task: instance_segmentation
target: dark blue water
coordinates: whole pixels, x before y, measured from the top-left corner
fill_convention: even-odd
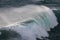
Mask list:
[[[60,6],[59,3],[60,5],[60,1],[58,0],[59,1],[53,0],[42,0],[38,1],[32,0],[0,0],[0,7],[18,7],[23,6],[29,4],[33,4],[42,5],[43,3],[43,5],[47,4],[51,4],[50,6],[52,5],[53,6],[52,4],[55,4],[57,5],[53,5],[55,6],[58,5],[56,6]]]

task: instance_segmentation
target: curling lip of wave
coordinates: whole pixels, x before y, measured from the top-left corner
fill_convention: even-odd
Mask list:
[[[54,28],[54,26],[56,26],[58,24],[57,19],[52,10],[47,7],[43,6],[31,5],[27,5],[25,6],[20,8],[16,8],[4,10],[4,12],[1,12],[2,17],[1,15],[2,19],[3,18],[3,14],[5,18],[3,19],[8,20],[7,23],[8,26],[1,27],[0,29],[5,29],[9,30],[10,29],[15,31],[21,35],[23,39],[24,40],[36,40],[36,38],[41,38],[43,36],[44,37],[48,37],[49,36],[47,32],[48,31],[50,31],[50,28]],[[30,24],[29,22],[30,20]],[[26,17],[26,15],[27,15],[27,16]],[[17,23],[17,21],[18,21],[18,22]],[[31,21],[32,21],[32,22],[31,23]],[[10,24],[11,24],[11,25],[10,26]]]

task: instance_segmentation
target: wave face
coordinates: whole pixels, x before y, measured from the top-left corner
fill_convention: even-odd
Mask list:
[[[51,9],[48,8],[48,7],[45,7],[45,6],[38,6],[38,5],[27,5],[23,7],[20,7],[20,8],[9,8],[9,9],[5,9],[5,10],[1,11],[1,15],[0,15],[2,19],[6,21],[7,26],[0,27],[0,30],[4,29],[3,30],[11,30],[17,32],[19,35],[21,35],[21,37],[22,39],[16,39],[16,40],[36,40],[36,38],[42,39],[42,37],[48,37],[50,35],[47,33],[47,31],[50,31],[50,28],[54,28],[58,24],[57,19],[55,15]],[[2,32],[0,32],[2,34]],[[2,15],[2,16],[1,15]],[[7,21],[6,20],[7,20]],[[11,39],[12,40],[12,39]],[[15,40],[15,39],[14,40]]]

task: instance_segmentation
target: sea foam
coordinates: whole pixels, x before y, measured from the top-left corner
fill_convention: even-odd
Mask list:
[[[2,11],[1,11],[1,15],[0,15],[3,20],[6,21],[6,25],[4,26],[2,25],[2,27],[0,27],[0,29],[3,29],[3,30],[9,30],[9,29],[14,31],[20,34],[22,38],[22,40],[36,40],[36,38],[42,39],[42,37],[48,37],[50,35],[47,33],[47,31],[50,31],[50,28],[54,28],[58,24],[57,19],[55,15],[51,9],[45,6],[42,6],[42,5],[41,6],[38,6],[38,5],[27,5],[19,8],[8,8]],[[2,16],[1,15],[2,15]],[[7,21],[6,20],[7,20]]]

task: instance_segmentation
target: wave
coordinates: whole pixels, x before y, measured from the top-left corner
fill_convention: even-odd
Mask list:
[[[55,26],[57,26],[58,22],[57,22],[57,19],[54,13],[53,12],[50,8],[47,7],[42,5],[41,6],[38,6],[38,5],[27,5],[19,8],[9,8],[9,9],[5,9],[5,10],[3,10],[3,12],[1,12],[1,15],[2,15],[1,17],[3,17],[3,21],[4,19],[9,20],[7,21],[7,26],[0,27],[0,30],[11,30],[16,32],[21,35],[22,38],[22,40],[36,40],[36,38],[42,39],[42,37],[49,37],[49,34],[47,33],[47,31],[50,31],[51,28],[54,28]],[[3,17],[3,16],[5,16]],[[4,17],[5,17],[5,18]],[[1,33],[2,33],[2,32]],[[14,40],[15,40],[15,39]]]

